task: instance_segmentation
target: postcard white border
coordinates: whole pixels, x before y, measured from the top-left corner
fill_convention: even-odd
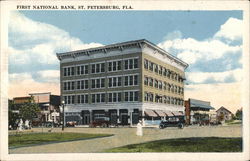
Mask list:
[[[1,118],[0,125],[1,131],[0,135],[1,139],[1,150],[0,152],[1,160],[92,160],[90,161],[99,160],[164,160],[248,160],[250,155],[249,154],[250,149],[249,148],[250,143],[249,138],[249,102],[250,98],[249,93],[250,90],[249,85],[249,52],[250,54],[249,45],[249,2],[247,1],[175,1],[153,0],[138,0],[134,1],[130,0],[124,1],[80,1],[43,1],[1,1],[1,56],[0,54],[1,61],[1,71],[0,75],[1,81],[0,87],[1,91],[0,95],[1,100],[0,104],[1,110]],[[8,154],[8,131],[4,129],[8,129],[8,109],[7,105],[8,99],[8,57],[7,52],[8,48],[8,19],[10,10],[16,10],[16,4],[21,5],[63,5],[61,4],[70,5],[131,5],[134,10],[212,10],[243,10],[244,35],[243,38],[243,54],[244,60],[243,67],[245,76],[242,87],[243,97],[242,95],[243,115],[244,122],[243,133],[244,145],[242,153],[74,153],[56,154],[52,153],[40,154]]]

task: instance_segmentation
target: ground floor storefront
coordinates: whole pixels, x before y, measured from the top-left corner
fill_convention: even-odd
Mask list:
[[[129,104],[109,104],[111,105],[106,104],[93,106],[70,106],[66,107],[65,114],[65,125],[68,122],[73,122],[77,125],[89,125],[93,121],[100,119],[108,120],[111,125],[128,125],[132,126],[137,124],[141,119],[143,125],[158,124],[161,120],[165,120],[174,116],[184,115],[183,107],[170,107],[151,104],[135,103],[131,103]]]

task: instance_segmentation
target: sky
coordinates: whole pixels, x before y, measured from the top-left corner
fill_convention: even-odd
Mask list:
[[[242,11],[233,11],[15,11],[11,12],[8,30],[9,46],[8,50],[9,56],[9,98],[27,95],[34,92],[51,92],[54,94],[60,94],[59,79],[59,61],[56,56],[56,52],[64,52],[94,47],[132,40],[146,39],[162,48],[173,55],[189,64],[189,66],[186,70],[185,99],[192,98],[211,102],[211,105],[217,109],[223,106],[234,112],[241,107],[240,102],[241,97],[240,90],[240,86],[242,79],[242,32],[243,28],[242,15]]]

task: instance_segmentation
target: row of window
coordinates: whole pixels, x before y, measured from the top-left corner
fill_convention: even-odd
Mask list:
[[[85,104],[89,103],[89,98],[88,94],[85,94],[81,95],[72,95],[64,96],[65,104]],[[127,102],[134,102],[138,101],[139,98],[138,91],[126,91],[128,92],[124,92],[124,101]],[[111,93],[107,93],[107,100],[108,98],[107,102],[121,102],[122,100],[122,92],[115,92]],[[106,101],[105,99],[106,95],[105,93],[94,93],[96,94],[91,94],[91,99],[92,103],[105,103]]]
[[[144,76],[144,85],[154,87],[158,89],[162,89],[161,90],[163,89],[173,93],[183,94],[184,92],[184,88],[178,86],[173,84],[168,83],[164,81],[165,82],[159,81],[161,80],[154,79],[151,77]]]
[[[84,90],[89,88],[89,81],[87,80],[78,80],[76,81],[71,81],[63,82],[63,87],[64,91],[71,90],[76,90],[74,89],[80,90]],[[129,76],[124,76],[124,86],[134,86],[138,85],[138,75],[127,75]],[[119,77],[109,77],[108,80],[108,86],[109,88],[114,87],[121,87],[122,85],[122,76],[117,76]],[[91,79],[91,88],[93,89],[104,88],[105,86],[105,78],[98,78],[96,79]]]
[[[162,96],[157,94],[154,94],[149,92],[145,92],[144,95],[144,101],[151,102],[162,103],[169,104],[178,105],[182,105],[183,107],[184,103],[184,100],[180,98],[165,96],[167,95]]]
[[[184,78],[180,75],[177,73],[166,68],[162,66],[152,62],[146,59],[144,59],[144,68],[162,76],[164,76],[170,79],[175,80],[179,82],[183,82],[184,80]]]
[[[85,75],[90,73],[89,70],[89,66],[87,65],[78,65],[80,66],[72,67],[64,67],[63,70],[63,76],[68,76],[81,75]],[[124,60],[124,70],[128,70],[137,69],[138,67],[138,58],[130,58],[132,59],[128,59]],[[122,69],[122,60],[117,60],[119,61],[115,61],[107,62],[107,66],[108,65],[107,71],[111,72],[112,71],[121,71]],[[91,64],[91,73],[95,74],[96,73],[104,73],[105,71],[105,66],[106,64],[104,62],[102,63]]]

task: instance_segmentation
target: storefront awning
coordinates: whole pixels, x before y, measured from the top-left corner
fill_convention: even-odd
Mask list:
[[[148,109],[144,111],[147,116],[156,117],[157,117],[157,114],[152,110],[148,110]]]
[[[183,116],[183,114],[181,112],[177,111],[173,111],[171,112],[175,115],[173,116]]]
[[[175,116],[169,111],[164,111],[165,114],[169,117]]]
[[[155,110],[156,113],[161,117],[165,117],[166,115],[163,111],[159,110]]]

